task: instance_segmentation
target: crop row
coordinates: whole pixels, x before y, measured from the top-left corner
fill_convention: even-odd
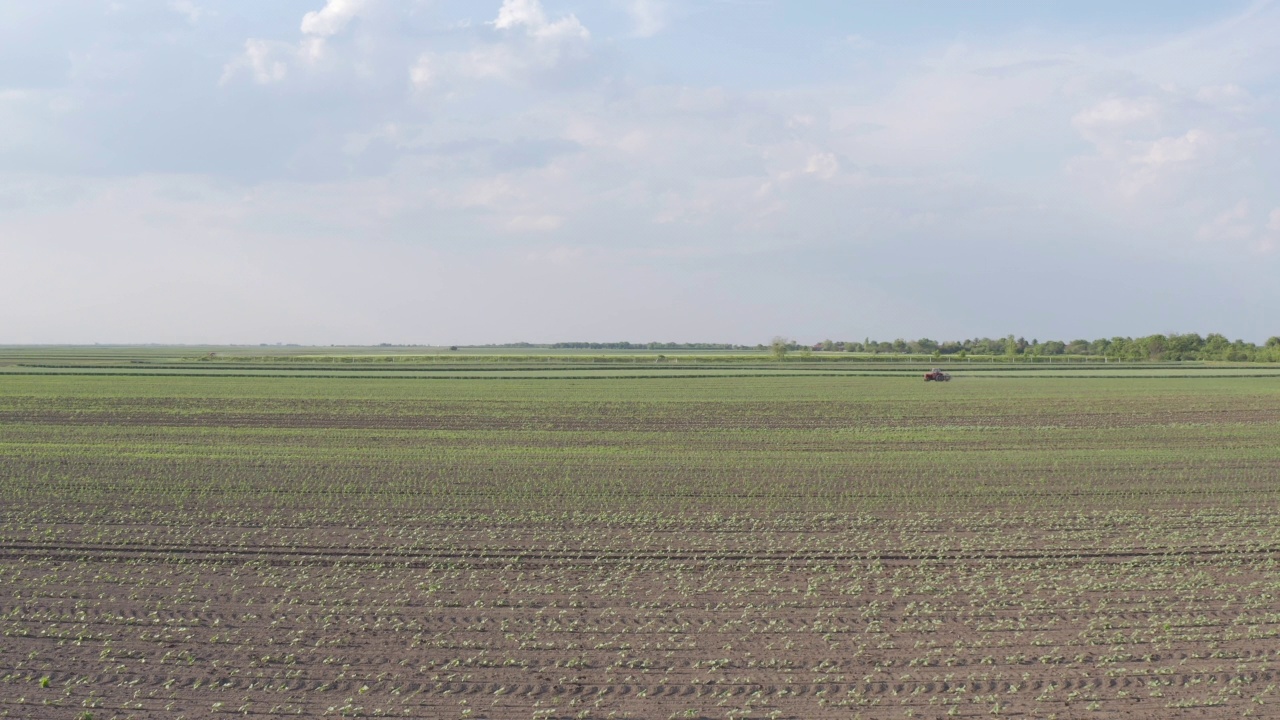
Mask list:
[[[60,509],[46,506],[17,514],[1,544],[0,581],[10,591],[0,604],[0,654],[7,666],[5,698],[149,717],[180,709],[191,716],[248,710],[265,715],[415,715],[526,718],[549,706],[556,716],[667,716],[692,708],[697,716],[819,717],[856,711],[937,717],[1020,713],[1043,717],[1127,708],[1165,717],[1196,707],[1265,713],[1280,681],[1277,528],[1267,513],[1183,512],[1155,518],[1116,513],[1059,516],[964,516],[736,518],[705,517],[705,532],[693,532],[697,516],[660,528],[618,517],[555,522],[541,516],[400,518],[366,526],[277,514],[265,528],[194,514],[195,528],[161,512],[142,524],[122,511],[88,514],[79,522],[47,523]],[[430,562],[409,562],[399,554],[413,548]],[[1108,556],[1088,556],[1084,547],[1111,548]],[[1039,557],[1015,557],[1040,547]]]

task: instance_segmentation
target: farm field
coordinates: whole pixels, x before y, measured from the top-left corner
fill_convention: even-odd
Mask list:
[[[1266,366],[1082,368],[953,369],[955,381],[924,384],[913,369],[881,370],[861,365],[743,369],[533,367],[489,373],[411,365],[402,373],[278,367],[255,375],[236,363],[207,363],[179,373],[131,366],[126,350],[56,362],[0,364],[0,716],[19,718],[407,717],[418,718],[617,718],[1274,717],[1280,714],[1280,378]]]

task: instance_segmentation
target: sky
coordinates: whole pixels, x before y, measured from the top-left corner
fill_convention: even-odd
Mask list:
[[[802,0],[0,0],[0,343],[145,343],[460,344],[613,340],[760,343],[779,335],[803,341],[1024,336],[1063,339],[1217,331],[1258,343],[1280,332],[1280,2],[919,0],[904,2]]]

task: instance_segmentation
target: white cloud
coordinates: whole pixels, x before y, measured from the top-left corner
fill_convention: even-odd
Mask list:
[[[538,0],[504,0],[498,8],[496,18],[486,24],[493,29],[492,41],[458,49],[458,39],[475,36],[469,21],[451,24],[442,48],[423,52],[420,45],[410,50],[408,46],[388,46],[376,24],[358,29],[365,34],[362,41],[339,46],[336,39],[351,31],[355,20],[372,14],[377,0],[327,0],[322,8],[305,13],[299,24],[300,37],[292,41],[252,38],[246,41],[242,52],[224,66],[221,81],[223,85],[244,74],[259,84],[278,83],[299,70],[302,76],[317,77],[342,73],[339,69],[362,74],[362,85],[381,71],[381,66],[399,52],[400,73],[406,73],[414,91],[452,91],[468,89],[464,81],[481,79],[518,82],[560,69],[566,63],[587,58],[590,32],[572,12],[551,20]]]
[[[437,78],[435,62],[431,53],[423,53],[417,60],[410,70],[410,78],[411,82],[416,88],[423,89],[431,86]]]
[[[1239,153],[1247,131],[1242,130],[1241,99],[1248,96],[1245,90],[1228,85],[1184,89],[1169,84],[1138,95],[1114,95],[1093,103],[1072,117],[1072,127],[1093,146],[1093,153],[1071,159],[1067,165],[1069,172],[1084,183],[1088,193],[1121,201],[1135,211],[1156,215],[1158,206],[1192,208],[1213,178],[1231,174],[1230,167],[1246,159]]]
[[[563,42],[589,39],[590,34],[586,27],[572,14],[539,29],[535,32],[535,37],[553,42]]]
[[[565,61],[586,58],[590,32],[572,13],[551,22],[538,0],[504,0],[495,19],[486,24],[500,32],[500,41],[475,46],[467,50],[432,56],[429,70],[431,85],[447,81],[450,77],[516,82],[541,72],[553,71]],[[422,83],[415,83],[419,88],[426,86]]]
[[[779,192],[788,190],[791,183],[806,177],[829,181],[836,178],[840,170],[840,163],[835,153],[814,150],[808,146],[791,143],[780,143],[766,151],[766,158],[776,169],[770,174],[770,178],[757,188],[754,195],[760,199],[771,198],[777,199]],[[775,205],[772,211],[779,211],[783,206]]]
[[[898,168],[951,167],[976,162],[1010,142],[1027,141],[1045,131],[1045,115],[1055,114],[1053,122],[1061,127],[1062,86],[1070,71],[1070,65],[1036,66],[1024,72],[997,75],[979,71],[994,64],[1015,64],[1019,55],[1008,52],[978,51],[965,46],[950,46],[934,57],[922,58],[882,92],[859,92],[860,83],[830,88],[830,98],[811,98],[826,121],[810,132],[829,131],[833,137],[828,144],[843,157],[855,158],[860,163],[891,165]]]
[[[497,17],[492,23],[497,29],[508,29],[520,26],[535,28],[546,26],[546,16],[539,0],[504,0]]]
[[[370,5],[369,0],[328,0],[322,9],[306,13],[301,21],[300,30],[305,37],[298,44],[298,56],[310,63],[316,63],[324,57],[327,49],[327,40],[337,35],[354,19]]]
[[[368,0],[327,0],[326,6],[319,10],[306,13],[302,19],[300,29],[305,34],[320,37],[331,37],[337,34],[363,10],[369,5]]]
[[[507,229],[518,232],[547,232],[561,228],[564,223],[564,218],[557,215],[545,214],[543,215],[517,215],[509,219],[505,225]]]
[[[504,0],[497,17],[491,24],[498,30],[509,30],[521,28],[531,37],[552,42],[560,42],[570,40],[586,40],[590,34],[574,14],[569,14],[553,22],[549,22],[539,0]]]
[[[639,37],[651,37],[659,33],[666,27],[668,9],[665,0],[632,0],[627,7],[628,12],[632,19],[634,27],[634,34]]]
[[[1271,210],[1265,232],[1257,245],[1257,249],[1260,253],[1267,254],[1273,253],[1280,249],[1280,208]]]
[[[1112,97],[1101,101],[1078,113],[1072,119],[1072,125],[1087,139],[1099,145],[1108,145],[1118,138],[1133,132],[1146,130],[1153,127],[1160,116],[1160,105],[1151,97]]]
[[[1205,131],[1197,129],[1193,129],[1180,136],[1164,137],[1151,142],[1145,151],[1134,157],[1135,161],[1151,166],[1158,166],[1173,163],[1184,163],[1202,157],[1211,148],[1211,138]]]
[[[1206,242],[1237,242],[1249,240],[1254,236],[1256,227],[1250,220],[1250,206],[1247,200],[1241,200],[1232,207],[1220,213],[1212,221],[1201,226],[1197,232],[1197,238]]]
[[[245,40],[243,53],[225,66],[220,82],[224,84],[230,81],[240,70],[247,70],[255,81],[260,84],[267,84],[284,80],[288,71],[288,64],[280,56],[289,54],[290,50],[287,46],[260,39]]]
[[[1195,94],[1195,99],[1203,103],[1229,110],[1236,112],[1245,112],[1253,106],[1253,97],[1247,90],[1233,83],[1221,85],[1210,85],[1199,88]]]
[[[506,45],[495,44],[479,47],[460,55],[453,56],[453,64],[458,74],[469,78],[482,79],[513,80],[528,69],[532,61],[528,56],[520,54]]]
[[[1217,215],[1213,220],[1202,225],[1196,233],[1197,239],[1203,242],[1225,247],[1237,252],[1241,251],[1258,255],[1266,255],[1280,249],[1280,208],[1273,209],[1266,217],[1256,220],[1257,216],[1252,211],[1250,202],[1246,199],[1242,199],[1233,206]]]
[[[93,294],[58,276],[58,259],[38,252],[39,243],[58,238],[70,256],[100,257],[88,244],[95,228],[108,228],[113,253],[150,260],[144,271],[109,266],[140,287],[163,290],[165,274],[201,288],[223,282],[227,268],[258,262],[310,303],[343,282],[377,297],[357,314],[421,301],[391,281],[421,276],[457,292],[500,277],[489,313],[477,311],[452,328],[482,341],[507,338],[521,326],[500,308],[517,304],[533,340],[566,338],[574,298],[600,290],[602,326],[627,334],[678,323],[688,336],[734,327],[731,339],[751,340],[757,324],[738,310],[765,285],[779,288],[769,320],[793,335],[789,322],[876,322],[865,333],[927,333],[933,307],[945,306],[965,333],[1054,332],[1052,303],[1002,303],[1010,272],[1030,287],[1073,277],[1077,283],[1120,288],[1105,308],[1077,302],[1057,309],[1087,332],[1144,332],[1143,317],[1188,326],[1224,308],[1171,294],[1148,315],[1126,308],[1126,290],[1157,276],[1172,289],[1196,284],[1218,298],[1246,286],[1280,305],[1273,258],[1250,253],[1280,244],[1275,67],[1226,61],[1184,80],[1160,64],[1184,62],[1167,51],[1133,64],[1135,38],[1083,40],[1068,33],[971,37],[965,45],[928,39],[894,47],[870,39],[854,48],[832,27],[820,52],[796,54],[766,77],[750,74],[752,56],[727,41],[721,49],[626,42],[599,49],[579,18],[533,0],[484,0],[471,24],[412,4],[311,0],[273,37],[254,15],[203,2],[229,18],[249,17],[248,39],[224,69],[224,81],[277,86],[268,93],[209,88],[137,72],[173,60],[222,64],[228,24],[207,22],[183,31],[192,48],[139,46],[135,64],[76,74],[71,89],[0,89],[0,234],[22,244],[0,243],[0,270],[19,284],[0,293],[20,300],[41,286],[14,268],[37,265],[48,284],[91,304]],[[51,207],[78,203],[73,192],[30,193],[26,167],[56,174],[65,166],[92,178],[97,200],[64,215]],[[678,3],[611,1],[617,15],[609,32],[657,33]],[[334,308],[331,298],[310,311],[254,313],[252,302],[234,306],[242,326],[282,332]],[[833,309],[817,320],[802,301],[836,285],[858,298],[879,298],[875,313]],[[649,323],[646,303],[679,287],[712,325],[696,325],[685,313]],[[549,268],[564,268],[566,312],[542,296],[524,266],[535,259]],[[712,74],[686,71],[712,52],[730,53]],[[153,194],[119,188],[135,176],[158,178]],[[1192,53],[1198,58],[1232,58],[1234,49],[1206,44]],[[103,67],[88,43],[76,48],[77,67]],[[334,327],[363,319],[347,316],[304,337],[330,343]],[[716,31],[745,46],[752,32],[730,22]],[[140,102],[126,113],[101,101],[127,94]],[[795,28],[778,28],[778,38],[806,48],[812,37],[783,36]],[[36,334],[42,325],[12,312],[9,318]],[[1280,31],[1280,11],[1255,23]],[[71,327],[63,312],[46,317],[57,329]],[[201,324],[232,335],[236,321]],[[701,3],[699,12],[720,13],[719,3]],[[712,296],[734,310],[706,309]],[[415,315],[408,312],[395,322],[412,329]],[[174,171],[206,181],[186,186]],[[86,286],[109,296],[106,282]]]
[[[205,16],[207,11],[195,3],[194,0],[171,0],[169,6],[175,12],[184,16],[190,24],[197,24],[201,18]]]
[[[223,85],[231,80],[242,70],[248,70],[255,81],[261,84],[279,82],[287,76],[290,65],[301,64],[315,64],[324,58],[327,51],[327,41],[342,32],[350,22],[370,7],[370,0],[327,0],[325,6],[319,10],[306,12],[301,20],[300,31],[303,36],[295,45],[255,38],[246,41],[244,52],[225,65],[220,81]]]
[[[805,173],[814,175],[823,179],[830,179],[834,177],[839,170],[839,164],[837,159],[833,153],[820,153],[809,156],[805,169]]]

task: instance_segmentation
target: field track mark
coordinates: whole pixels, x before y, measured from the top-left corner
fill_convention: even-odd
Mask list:
[[[315,547],[229,547],[186,545],[155,546],[64,543],[59,544],[0,542],[0,558],[7,559],[41,556],[50,559],[98,560],[137,559],[165,560],[175,555],[211,560],[289,558],[402,564],[452,562],[474,565],[555,563],[646,562],[672,562],[705,563],[741,562],[765,564],[849,563],[890,562],[901,563],[987,561],[1070,561],[1089,560],[1124,561],[1132,559],[1243,556],[1266,557],[1280,555],[1280,546],[1229,548],[1130,549],[1109,551],[1086,551],[1064,550],[1039,551],[1025,550],[1003,553],[981,552],[974,553],[958,552],[903,554],[881,553],[851,554],[821,553],[746,554],[730,553],[632,553],[546,552],[511,550],[480,551],[422,550],[399,550],[391,548],[349,549]]]

